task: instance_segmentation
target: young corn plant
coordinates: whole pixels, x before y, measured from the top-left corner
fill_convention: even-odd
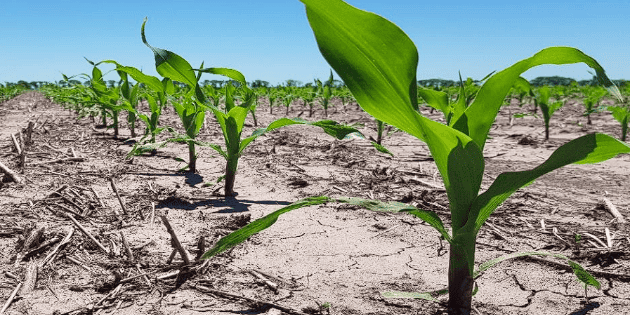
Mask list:
[[[551,91],[548,86],[542,86],[538,91],[538,95],[534,99],[537,106],[540,107],[543,117],[545,128],[545,141],[549,141],[549,132],[550,120],[554,113],[564,105],[564,102],[560,100],[550,103]]]
[[[318,88],[318,92],[319,98],[321,104],[324,109],[324,117],[328,117],[328,110],[331,98],[332,98],[332,91],[333,75],[331,70],[329,79],[322,84],[321,80],[316,80]]]
[[[272,213],[223,238],[201,258],[207,259],[245,240],[250,236],[272,225],[281,214],[306,206],[334,201],[359,205],[375,211],[406,212],[423,220],[436,229],[450,245],[448,279],[448,288],[434,293],[448,292],[448,314],[471,314],[474,279],[486,269],[500,261],[522,255],[545,255],[539,252],[519,253],[501,257],[483,264],[475,271],[476,238],[482,226],[499,205],[517,190],[531,183],[540,176],[571,163],[583,164],[600,162],[630,151],[630,146],[604,134],[589,134],[571,141],[560,147],[543,163],[533,169],[500,174],[485,192],[480,193],[485,165],[483,151],[488,134],[504,99],[519,76],[530,68],[544,64],[563,64],[583,62],[597,72],[600,82],[615,96],[621,95],[597,61],[576,49],[568,47],[553,47],[547,48],[491,76],[483,85],[470,105],[454,111],[448,124],[443,124],[424,117],[418,112],[416,73],[418,54],[415,45],[399,27],[378,15],[355,8],[340,0],[301,0],[305,5],[308,19],[321,53],[346,84],[362,108],[371,115],[416,137],[427,144],[443,180],[450,206],[451,218],[450,234],[436,213],[400,203],[390,203],[354,198],[313,197],[302,200]],[[581,281],[599,288],[599,283],[575,262],[569,260],[569,264]],[[402,296],[433,299],[431,295],[415,293],[390,293],[385,296]]]
[[[242,133],[246,117],[250,110],[256,96],[248,86],[243,74],[236,70],[224,68],[205,68],[195,69],[183,58],[173,52],[151,46],[147,43],[144,31],[147,19],[145,19],[142,26],[141,32],[144,43],[154,52],[157,73],[174,81],[183,82],[189,86],[190,90],[182,103],[172,101],[187,131],[186,135],[176,137],[174,142],[185,142],[189,144],[189,148],[196,144],[209,147],[218,152],[226,161],[226,171],[224,176],[218,180],[225,180],[225,196],[235,196],[234,187],[239,159],[245,148],[261,135],[278,128],[290,125],[309,125],[322,128],[324,132],[338,139],[365,138],[359,131],[352,127],[343,125],[330,120],[311,122],[300,119],[281,118],[273,122],[265,128],[255,130],[250,136],[242,138]],[[237,105],[234,98],[235,92],[232,85],[228,84],[225,88],[225,108],[220,108],[208,102],[198,83],[202,73],[207,73],[225,76],[239,83],[242,90],[242,103]],[[219,145],[197,141],[195,137],[201,127],[206,110],[212,111],[222,130],[225,143],[225,149]],[[385,153],[389,153],[384,147],[374,144],[376,149]],[[193,161],[194,149],[190,149],[191,161]],[[194,76],[197,70],[198,75]]]
[[[314,112],[314,103],[317,93],[318,86],[314,85],[313,86],[302,89],[300,91],[299,97],[303,100],[304,104],[308,107],[309,111],[309,116],[307,117],[312,117],[312,116]]]
[[[161,80],[157,77],[144,74],[139,70],[133,67],[125,66],[120,65],[114,61],[103,61],[117,64],[117,71],[126,73],[139,83],[143,83],[148,89],[139,95],[137,99],[145,99],[148,103],[151,114],[149,115],[141,113],[134,107],[125,108],[141,119],[146,125],[145,135],[137,144],[132,151],[131,155],[145,152],[140,148],[145,142],[147,137],[149,137],[148,142],[154,144],[156,141],[156,136],[160,134],[165,128],[159,126],[159,118],[162,113],[162,109],[166,107],[168,95],[174,94],[175,88],[172,80],[165,78]]]
[[[124,108],[118,104],[121,96],[120,91],[120,87],[116,87],[108,88],[103,78],[102,72],[98,67],[99,63],[95,63],[85,58],[93,67],[92,73],[91,77],[84,74],[86,76],[90,79],[90,86],[97,98],[96,101],[101,108],[102,114],[103,125],[106,126],[106,121],[107,111],[109,111],[113,120],[114,138],[117,139],[119,134],[119,114]]]
[[[613,117],[621,124],[621,141],[626,141],[628,129],[628,126],[630,122],[630,96],[626,95],[624,97],[625,102],[618,102],[621,104],[614,106],[609,106],[608,110],[612,112]],[[630,85],[626,87],[626,91],[630,90]]]
[[[597,111],[599,104],[600,100],[607,94],[607,90],[597,87],[595,88],[584,89],[586,95],[584,102],[585,111],[584,115],[587,116],[587,124],[590,125],[592,124],[591,115],[592,113]]]

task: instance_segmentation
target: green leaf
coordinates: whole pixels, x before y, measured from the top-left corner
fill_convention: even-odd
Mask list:
[[[574,273],[578,279],[580,281],[586,285],[590,285],[598,289],[601,289],[601,286],[599,282],[589,273],[580,265],[573,261],[569,260],[568,263]]]
[[[445,120],[449,116],[450,110],[448,99],[448,94],[442,91],[438,91],[431,89],[419,87],[418,92],[419,96],[430,106],[440,111],[444,114]]]
[[[164,87],[161,81],[156,77],[144,74],[136,68],[127,66],[117,66],[117,70],[122,71],[130,75],[133,79],[139,83],[143,83],[147,85],[151,89],[156,92],[164,92]]]
[[[203,69],[198,69],[199,72],[209,73],[213,74],[222,75],[228,77],[241,83],[241,87],[245,89],[246,90],[250,90],[248,86],[244,75],[240,72],[236,70],[227,68],[205,68]]]
[[[377,143],[373,141],[372,140],[372,145],[374,146],[376,150],[383,153],[388,154],[393,157],[395,155],[391,152],[385,147],[384,146]]]
[[[512,259],[520,257],[531,256],[551,256],[562,259],[567,261],[569,265],[578,279],[580,281],[586,285],[590,285],[596,287],[597,289],[601,289],[600,283],[587,271],[583,267],[577,263],[568,259],[565,255],[549,253],[533,251],[534,252],[519,252],[505,255],[492,259],[481,264],[477,270],[473,274],[473,278],[475,279],[481,276],[483,272],[497,264],[506,260]]]
[[[458,228],[465,224],[470,204],[477,196],[480,187],[484,166],[484,160],[480,149],[466,134],[422,116],[417,111],[417,84],[415,79],[418,57],[415,45],[400,28],[378,15],[357,9],[339,0],[301,0],[306,6],[308,18],[323,56],[344,81],[364,110],[376,118],[411,134],[427,143],[445,184],[451,206],[453,216],[452,227]]]
[[[530,183],[539,177],[554,170],[569,164],[588,164],[602,162],[623,153],[630,153],[630,146],[607,135],[603,134],[589,134],[573,140],[565,144],[559,148],[543,163],[532,170],[515,172],[508,172],[500,174],[488,189],[476,199],[472,205],[472,210],[468,218],[468,225],[473,224],[476,231],[479,230],[485,221],[498,206],[518,189]]]
[[[182,57],[170,51],[154,47],[148,44],[145,34],[145,25],[147,21],[145,17],[141,29],[142,42],[153,51],[155,60],[156,69],[159,74],[174,81],[178,81],[186,84],[193,88],[197,87],[197,79],[191,65]]]
[[[545,64],[570,64],[583,62],[596,71],[599,82],[607,88],[616,98],[622,98],[618,89],[606,75],[604,70],[597,61],[577,49],[569,47],[551,47],[542,50],[531,57],[518,62],[510,67],[495,74],[486,81],[477,94],[476,98],[466,111],[454,124],[454,128],[464,131],[475,141],[479,147],[483,150],[488,133],[505,98],[511,88],[522,73],[533,67]]]
[[[362,108],[376,118],[422,139],[423,133],[420,127],[419,117],[415,114],[418,108],[416,74],[418,59],[417,49],[414,44],[400,28],[382,17],[375,14],[357,9],[340,0],[302,0],[306,7],[307,16],[322,55],[346,84]]]
[[[331,198],[323,196],[321,197],[312,197],[300,200],[280,209],[252,222],[240,229],[227,235],[219,240],[212,249],[211,249],[202,255],[201,259],[208,259],[229,249],[243,242],[253,235],[271,226],[276,222],[280,215],[293,210],[309,206],[327,203]]]
[[[440,218],[434,212],[420,209],[408,204],[397,202],[385,202],[377,200],[366,199],[351,197],[344,197],[335,199],[336,202],[346,203],[362,207],[372,211],[397,213],[398,212],[407,212],[421,219],[426,222],[434,228],[450,243],[451,241],[451,237],[446,230]]]

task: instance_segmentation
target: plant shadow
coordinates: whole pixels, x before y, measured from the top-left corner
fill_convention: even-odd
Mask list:
[[[278,207],[283,207],[292,203],[287,201],[267,200],[240,200],[234,197],[227,197],[223,199],[211,199],[193,202],[187,200],[182,198],[171,196],[160,202],[156,205],[156,209],[164,208],[186,210],[194,210],[200,207],[215,208],[222,208],[211,212],[218,214],[235,213],[248,212],[250,206],[255,204],[274,205],[278,205]]]

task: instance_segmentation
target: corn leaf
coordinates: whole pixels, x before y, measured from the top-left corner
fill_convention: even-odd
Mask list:
[[[434,212],[420,209],[408,204],[397,202],[386,202],[375,200],[350,197],[344,197],[336,199],[337,202],[346,203],[362,207],[372,211],[383,212],[390,212],[394,213],[401,212],[407,212],[421,219],[437,230],[450,244],[451,238],[444,226],[442,221]]]
[[[586,285],[590,285],[600,289],[601,287],[600,283],[587,271],[580,265],[561,254],[557,254],[533,251],[534,252],[520,252],[504,255],[491,260],[485,262],[480,265],[478,269],[474,272],[473,277],[475,279],[481,276],[483,272],[497,264],[503,261],[520,257],[531,256],[551,256],[565,260],[566,260],[570,267],[571,267],[574,274],[578,279],[580,281]]]
[[[419,96],[430,106],[440,111],[444,114],[445,120],[449,115],[450,111],[448,99],[448,94],[442,91],[438,91],[431,89],[419,87],[418,92]]]
[[[450,203],[454,229],[463,226],[467,219],[469,206],[479,192],[484,166],[484,161],[480,148],[465,134],[420,115],[417,110],[417,84],[415,79],[418,57],[415,45],[400,28],[378,15],[357,9],[340,0],[301,0],[306,6],[308,18],[323,56],[344,81],[364,110],[377,119],[394,126],[413,135],[427,143],[445,184]]]
[[[141,35],[143,43],[153,51],[156,65],[156,69],[159,74],[170,79],[184,83],[192,87],[197,86],[197,80],[192,67],[184,58],[170,51],[154,47],[147,43],[145,32],[145,26],[148,18],[145,18],[141,28]]]
[[[419,126],[418,117],[414,114],[418,108],[416,74],[418,55],[415,45],[400,28],[378,15],[357,9],[339,0],[301,0],[306,6],[307,16],[321,52],[324,57],[350,89],[360,106],[374,117],[422,139],[422,132]]]
[[[202,69],[198,69],[199,72],[215,74],[220,75],[222,75],[230,78],[241,83],[241,87],[248,91],[250,90],[248,86],[245,78],[244,75],[240,72],[236,70],[227,68],[204,68]]]
[[[211,249],[202,255],[201,259],[208,259],[229,249],[243,242],[253,235],[269,227],[275,223],[281,214],[297,209],[313,205],[323,204],[330,201],[329,197],[322,196],[320,197],[312,197],[301,200],[284,207],[250,223],[244,227],[220,239],[212,249]]]
[[[469,106],[464,114],[454,123],[453,127],[463,132],[471,137],[479,147],[483,150],[488,133],[505,98],[511,88],[522,73],[533,67],[545,64],[570,64],[583,62],[596,71],[599,82],[607,88],[611,94],[620,99],[621,95],[618,89],[606,75],[604,70],[597,61],[577,49],[569,47],[551,47],[542,50],[531,57],[518,62],[510,67],[495,74],[486,81],[479,91],[473,103]]]
[[[539,177],[554,170],[569,164],[588,164],[602,162],[623,153],[630,153],[630,146],[607,135],[603,134],[589,134],[573,140],[565,144],[552,153],[552,155],[543,163],[532,170],[515,172],[508,172],[500,174],[488,189],[477,198],[474,202],[469,216],[467,225],[474,225],[475,230],[478,231],[486,220],[498,206],[518,189],[530,183]]]

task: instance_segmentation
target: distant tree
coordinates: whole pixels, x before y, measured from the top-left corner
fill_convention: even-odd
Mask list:
[[[543,77],[538,77],[534,79],[529,81],[532,86],[540,87],[543,86],[560,86],[558,85],[567,86],[571,84],[571,82],[577,81],[574,79],[565,77],[557,76],[552,76],[548,77],[547,76]]]
[[[455,86],[456,82],[452,80],[436,79],[427,79],[423,80],[418,80],[418,84],[423,87],[444,88],[448,87]]]
[[[267,81],[260,80],[256,80],[252,82],[250,84],[252,88],[267,87],[269,87],[269,82]]]
[[[21,80],[17,82],[17,85],[21,86],[28,89],[31,89],[31,85],[27,82],[23,80]]]
[[[302,86],[303,83],[301,81],[297,80],[290,79],[285,81],[285,86],[290,87],[298,87]]]

